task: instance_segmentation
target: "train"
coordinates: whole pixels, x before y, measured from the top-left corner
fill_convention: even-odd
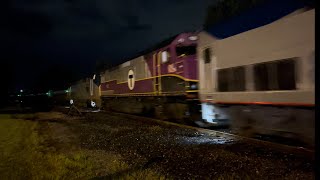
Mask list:
[[[315,13],[314,9],[310,10],[299,9],[299,10],[269,24],[232,36],[222,39],[218,39],[205,32],[201,32],[199,35],[198,53],[200,88],[199,94],[202,108],[202,117],[208,124],[230,124],[233,129],[246,136],[252,136],[255,134],[264,134],[299,139],[309,144],[314,143],[315,111],[315,84],[314,80],[315,42]]]
[[[192,123],[203,127],[220,126],[228,126],[243,135],[266,134],[299,139],[307,144],[314,144],[315,104],[314,87],[315,19],[315,9],[300,9],[284,15],[274,20],[265,17],[269,22],[245,29],[230,35],[224,33],[224,37],[215,36],[217,31],[186,32],[177,35],[145,51],[139,55],[115,67],[106,69],[93,77],[79,81],[69,88],[64,97],[72,100],[78,105],[97,106],[103,109],[135,114],[141,114],[168,120],[173,120],[187,124]],[[99,83],[94,82],[99,75]]]
[[[135,114],[141,114],[155,117],[166,120],[191,120],[191,117],[199,116],[200,107],[197,100],[198,94],[198,73],[196,56],[197,38],[197,32],[189,32],[176,35],[166,40],[147,50],[143,51],[142,55],[131,58],[131,60],[98,73],[89,78],[85,78],[74,83],[67,90],[48,92],[52,96],[56,105],[66,105],[70,102],[79,107],[88,107],[92,108],[92,104],[103,109]]]

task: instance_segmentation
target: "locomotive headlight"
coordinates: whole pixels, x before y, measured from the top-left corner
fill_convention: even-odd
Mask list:
[[[73,99],[70,99],[70,105],[73,105],[74,103]]]
[[[189,87],[192,89],[197,89],[197,84],[193,84]]]
[[[191,36],[190,35],[189,40],[194,41],[198,39],[198,37],[196,36]]]
[[[96,107],[96,103],[93,101],[91,101],[91,106],[92,108]]]
[[[190,82],[189,88],[191,89],[189,90],[197,90],[198,87],[196,82]]]

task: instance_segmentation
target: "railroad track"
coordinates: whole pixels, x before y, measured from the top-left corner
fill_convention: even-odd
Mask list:
[[[247,143],[254,144],[282,152],[284,152],[300,156],[314,160],[315,158],[315,152],[313,149],[309,149],[307,148],[288,145],[258,139],[246,137],[217,130],[208,129],[197,127],[166,121],[148,117],[118,112],[110,111],[98,110],[100,111],[94,111],[97,112],[108,113],[108,115],[119,116],[135,120],[140,120],[151,121],[156,123],[160,125],[168,125],[182,128],[191,129],[198,131],[198,132],[207,134],[214,137],[220,137],[229,139],[231,138],[236,140],[240,140]],[[89,113],[92,111],[88,110],[84,110],[83,113]]]
[[[295,155],[300,156],[314,160],[315,158],[315,152],[314,150],[301,147],[287,145],[268,141],[264,140],[261,140],[253,138],[245,137],[229,133],[223,132],[216,130],[202,128],[171,122],[161,120],[153,118],[135,115],[117,112],[102,111],[100,112],[107,113],[110,115],[119,116],[135,120],[142,120],[151,121],[155,122],[160,125],[167,125],[184,128],[191,129],[195,130],[201,133],[205,133],[211,136],[216,137],[230,138],[243,141],[252,144],[254,144],[282,152],[284,152]]]

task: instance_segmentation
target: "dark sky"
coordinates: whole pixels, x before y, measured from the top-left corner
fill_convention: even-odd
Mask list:
[[[200,30],[203,25],[207,6],[216,0],[11,0],[3,0],[1,4],[1,27],[0,31],[1,59],[2,67],[14,66],[13,71],[12,87],[19,88],[29,88],[35,86],[39,87],[39,82],[49,84],[54,78],[45,78],[49,74],[55,74],[61,83],[63,78],[70,79],[64,72],[69,71],[69,75],[74,79],[87,75],[93,72],[97,60],[116,63],[124,62],[129,57],[164,39],[183,31],[189,31]],[[42,75],[43,80],[39,80]]]

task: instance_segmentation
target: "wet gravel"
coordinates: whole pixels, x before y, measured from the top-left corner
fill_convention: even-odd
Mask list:
[[[204,133],[200,133],[195,130],[182,128],[168,125],[160,125],[154,122],[149,121],[126,118],[101,112],[102,113],[90,113],[86,114],[86,118],[77,120],[74,118],[66,123],[74,131],[78,137],[80,142],[81,148],[99,150],[111,151],[120,154],[131,166],[139,166],[143,168],[151,168],[163,175],[175,179],[214,179],[218,178],[235,179],[314,179],[314,172],[315,162],[302,157],[295,156],[256,145],[249,144],[235,139],[218,137],[214,137]]]

